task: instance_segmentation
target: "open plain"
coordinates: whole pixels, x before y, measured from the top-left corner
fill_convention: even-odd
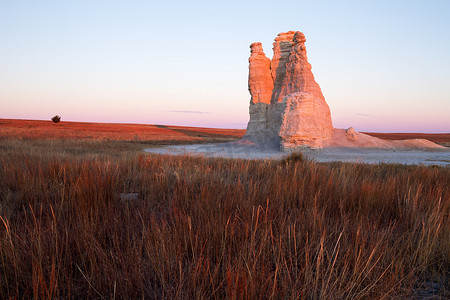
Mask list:
[[[148,125],[106,124],[8,120],[0,120],[0,294],[6,298],[156,298],[176,299],[197,298],[223,299],[262,298],[353,299],[412,298],[421,299],[449,297],[450,241],[450,168],[441,166],[316,162],[297,154],[278,159],[253,160],[150,154],[142,149],[189,143],[221,143],[239,139],[245,131]]]
[[[425,1],[313,1],[285,0],[267,4],[262,1],[0,1],[0,299],[323,299],[450,299],[450,111],[449,0]]]

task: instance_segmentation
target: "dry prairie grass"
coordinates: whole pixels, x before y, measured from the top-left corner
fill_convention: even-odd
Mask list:
[[[441,167],[348,164],[340,163],[319,164],[296,157],[282,161],[255,161],[162,156],[139,154],[139,143],[116,141],[101,141],[5,139],[0,144],[0,298],[139,298],[189,299],[193,298],[262,299],[297,298],[308,299],[384,299],[435,295],[449,297],[450,243],[450,169]],[[120,193],[138,193],[138,199],[130,201],[121,199]]]
[[[155,144],[169,144],[217,142],[226,142],[237,139],[243,136],[246,130],[241,129],[225,129],[175,126],[155,125],[129,124],[98,123],[70,122],[60,121],[57,125],[50,121],[0,119],[0,138],[13,138],[39,140],[58,139],[82,140],[118,141],[116,140],[148,143]]]

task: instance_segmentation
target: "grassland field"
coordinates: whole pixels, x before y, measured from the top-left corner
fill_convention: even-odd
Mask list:
[[[282,160],[248,160],[143,154],[142,148],[168,144],[225,142],[240,138],[246,131],[154,125],[75,123],[0,119],[0,298],[73,299],[129,299],[133,298],[164,299],[448,299],[450,295],[450,168],[383,164],[321,163],[310,161],[298,154]],[[450,141],[450,134],[426,135],[428,139],[447,146]],[[403,138],[400,134],[385,134],[384,138]],[[408,138],[417,137],[424,138],[424,134],[402,134]]]

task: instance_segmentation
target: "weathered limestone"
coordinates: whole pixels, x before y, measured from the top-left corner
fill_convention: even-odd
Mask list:
[[[250,120],[247,127],[247,134],[253,136],[254,138],[261,137],[266,135],[267,127],[266,121],[267,119],[267,112],[271,101],[273,86],[273,82],[270,65],[271,61],[265,55],[262,48],[261,43],[258,42],[251,44],[251,55],[249,59],[249,69],[248,86],[251,97],[249,112],[250,114]]]
[[[311,70],[311,66],[307,60],[306,49],[304,44],[306,40],[302,32],[296,32],[294,36],[292,49],[287,63],[285,69],[286,69],[282,84],[279,88],[280,90],[278,94],[277,102],[281,102],[283,97],[297,92],[310,93],[313,97],[319,101],[325,101],[324,97],[319,86],[315,80]]]
[[[264,53],[262,48],[261,43],[258,42],[251,44],[251,55],[249,59],[249,73],[248,84],[250,93],[252,97],[251,102],[252,104],[263,103],[270,104],[271,99],[272,95],[273,85],[273,81],[271,73],[271,69],[270,65],[271,63],[270,59],[266,57]]]
[[[314,95],[309,93],[300,92],[294,93],[284,97],[282,104],[282,121],[279,130],[280,144],[282,151],[290,151],[307,146],[315,148],[322,148],[323,142],[331,137],[333,130],[331,123],[331,117],[329,109],[325,101],[319,101]]]
[[[308,63],[304,44],[306,40],[301,32],[290,31],[285,33],[281,33],[277,36],[273,45],[274,56],[271,61],[265,56],[260,43],[252,43],[251,48],[251,55],[249,61],[249,90],[252,97],[250,104],[250,117],[245,138],[259,144],[268,145],[279,147],[284,151],[289,151],[304,147],[322,147],[323,141],[331,137],[333,130],[330,111],[319,86],[316,82],[311,71],[311,65]]]
[[[272,98],[272,102],[282,102],[282,97],[279,96],[283,82],[286,72],[286,65],[288,61],[292,48],[295,31],[290,31],[285,33],[281,33],[275,38],[275,42],[273,44],[273,50],[274,54],[271,63],[272,77],[274,81],[274,89]]]

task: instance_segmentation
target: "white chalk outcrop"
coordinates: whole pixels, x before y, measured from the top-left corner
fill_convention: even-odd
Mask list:
[[[416,139],[394,140],[386,140],[378,138],[365,134],[357,132],[351,127],[346,130],[342,129],[333,129],[332,137],[323,143],[323,147],[332,148],[341,148],[343,147],[347,148],[351,147],[355,148],[374,148],[385,149],[394,148],[401,149],[416,148],[445,149],[445,147],[425,139]]]
[[[240,144],[250,142],[264,148],[277,148],[287,152],[295,151],[305,148],[342,147],[400,148],[441,148],[441,146],[426,140],[421,139],[397,141],[387,141],[356,132],[352,127],[346,130],[333,128],[330,110],[326,102],[319,85],[315,80],[311,70],[311,66],[307,59],[304,34],[298,31],[291,31],[278,34],[273,45],[273,56],[272,61],[265,56],[261,43],[257,42],[250,45],[251,55],[249,59],[249,69],[248,86],[251,97],[249,110],[250,118],[247,127],[247,131]]]
[[[259,144],[274,145],[284,150],[294,149],[300,147],[322,147],[324,141],[331,137],[333,130],[330,110],[317,83],[311,71],[311,66],[307,60],[304,35],[300,32],[291,31],[286,33],[279,33],[273,45],[274,55],[271,61],[265,56],[260,43],[252,43],[251,48],[251,55],[249,61],[249,90],[252,97],[250,103],[250,117],[245,138]]]

